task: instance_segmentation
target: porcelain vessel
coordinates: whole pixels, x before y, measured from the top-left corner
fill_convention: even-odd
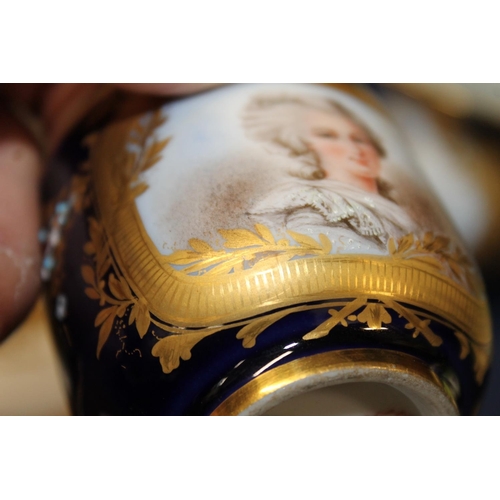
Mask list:
[[[265,85],[228,86],[162,105],[154,111],[103,126],[80,142],[70,141],[59,157],[59,178],[65,182],[52,202],[43,272],[46,279],[56,338],[67,367],[73,412],[79,414],[242,415],[264,414],[449,415],[474,413],[489,364],[492,337],[487,306],[478,271],[412,163],[397,130],[376,99],[358,90],[310,85]]]

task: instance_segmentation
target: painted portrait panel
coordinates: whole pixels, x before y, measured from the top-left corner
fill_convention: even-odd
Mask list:
[[[334,89],[303,85],[251,85],[223,88],[209,94],[174,103],[164,108],[166,120],[157,136],[171,138],[159,164],[142,175],[149,188],[135,201],[148,233],[161,253],[166,255],[178,249],[188,248],[190,239],[197,238],[216,246],[222,244],[220,230],[237,229],[253,229],[256,223],[266,225],[277,239],[286,238],[289,230],[315,237],[322,233],[332,241],[332,253],[386,253],[389,238],[400,238],[406,234],[439,230],[441,216],[434,209],[411,172],[411,162],[389,120],[360,100]]]

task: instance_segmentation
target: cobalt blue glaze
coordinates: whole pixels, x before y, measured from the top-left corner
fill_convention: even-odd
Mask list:
[[[132,295],[121,299],[112,282],[123,270],[124,257],[115,253],[111,244],[120,234],[120,215],[129,210],[138,210],[135,200],[144,194],[154,196],[155,182],[147,183],[145,173],[126,180],[116,199],[110,187],[109,201],[105,191],[103,172],[119,181],[128,157],[140,158],[155,148],[147,167],[154,176],[175,151],[177,128],[168,129],[170,116],[174,125],[176,118],[184,112],[196,126],[197,109],[210,109],[209,97],[200,96],[198,108],[180,104],[134,122],[118,122],[117,126],[98,132],[97,139],[82,141],[88,130],[78,129],[60,151],[57,162],[47,183],[48,225],[53,235],[57,233],[60,243],[47,246],[42,273],[48,282],[48,302],[52,312],[55,337],[70,379],[72,409],[75,414],[107,415],[209,415],[258,377],[296,360],[313,358],[324,353],[347,352],[355,350],[386,351],[408,355],[420,361],[435,378],[440,389],[458,408],[459,414],[475,413],[483,384],[489,344],[464,329],[464,320],[474,329],[474,318],[456,320],[445,302],[441,309],[419,297],[428,297],[425,289],[420,296],[416,291],[406,302],[403,292],[376,292],[376,286],[381,287],[379,275],[360,274],[360,279],[367,277],[369,285],[362,292],[365,301],[344,316],[342,320],[317,338],[306,340],[305,336],[326,324],[342,309],[360,298],[360,294],[339,295],[330,283],[325,291],[287,297],[288,303],[277,294],[272,306],[257,304],[254,311],[242,311],[239,317],[230,316],[234,311],[230,310],[219,320],[223,330],[210,333],[189,347],[190,357],[179,355],[178,365],[165,365],[165,352],[158,354],[157,347],[166,337],[183,339],[182,335],[194,335],[218,324],[195,320],[197,311],[193,310],[193,319],[187,316],[178,325],[171,319],[177,312],[176,305],[166,300],[158,314],[152,305],[146,312],[140,308],[153,303],[156,296],[142,297],[138,283],[128,282]],[[310,254],[304,251],[289,259],[286,264],[270,264],[270,268],[301,263],[318,255],[318,262],[341,263],[340,272],[351,262],[370,260],[404,266],[400,269],[411,269],[414,261],[416,272],[408,271],[410,280],[418,272],[427,272],[430,280],[441,280],[453,288],[455,279],[458,292],[473,305],[482,304],[480,298],[458,274],[454,262],[447,268],[442,258],[458,258],[460,246],[444,248],[449,242],[439,231],[434,235],[425,229],[425,221],[411,233],[391,237],[395,227],[408,220],[405,201],[391,195],[384,199],[374,194],[375,204],[364,206],[361,190],[358,200],[348,202],[359,211],[359,220],[351,219],[325,223],[324,234],[312,228],[309,233],[294,226],[280,232],[275,226],[276,213],[266,223],[264,206],[270,198],[255,204],[256,209],[241,209],[243,202],[235,197],[234,211],[242,210],[240,221],[248,217],[251,223],[243,228],[214,226],[226,241],[204,239],[196,233],[186,242],[159,254],[159,259],[180,255],[185,260],[209,248],[212,256],[207,261],[210,265],[201,271],[185,272],[183,260],[174,260],[171,268],[165,267],[179,280],[189,282],[209,275],[213,261],[222,255],[232,257],[242,249],[236,236],[249,239],[248,248],[252,256],[243,261],[241,275],[248,274],[274,252],[278,257],[287,249],[311,248]],[[329,181],[326,154],[321,141],[338,139],[323,132],[301,152],[283,152],[283,142],[271,144],[263,135],[260,119],[257,115],[264,108],[276,105],[279,111],[291,105],[290,120],[301,108],[313,107],[317,121],[341,122],[337,132],[346,126],[364,130],[355,114],[362,108],[349,97],[342,100],[341,94],[331,94],[343,104],[334,103],[332,108],[317,91],[304,87],[290,88],[299,97],[291,99],[265,87],[260,101],[255,101],[246,111],[244,126],[248,127],[246,139],[240,139],[256,156],[270,153],[269,162],[288,161],[294,169],[302,160],[301,168],[311,168],[313,158],[324,171],[327,181],[314,174],[306,184],[302,176],[299,182],[316,196],[323,196],[338,180]],[[92,228],[93,223],[103,229],[103,241],[108,242],[110,264],[100,276],[93,291],[89,272],[98,277],[99,260]],[[114,151],[118,139],[138,140],[126,127],[138,134],[150,126],[155,119],[156,129],[142,143],[142,151],[130,146]],[[255,345],[244,345],[242,339],[245,326],[259,325],[259,320],[276,317],[257,336]],[[370,133],[366,131],[365,142],[373,163],[388,154]],[[339,247],[342,236],[339,230],[350,231],[361,242],[358,250],[346,251]],[[255,91],[252,87],[225,93],[224,88],[215,94],[222,104],[225,99],[241,99]],[[372,216],[376,219],[376,202],[401,210],[400,216],[387,214],[378,221],[366,221]],[[387,237],[365,232],[371,225],[380,223],[387,232]],[[193,137],[208,142],[212,130],[208,127],[203,133],[198,130]],[[113,308],[114,315],[107,331],[102,315]],[[169,219],[173,231],[178,231],[185,222]],[[185,180],[204,178],[209,170],[201,170]],[[290,184],[297,175],[293,169],[285,181]],[[254,253],[258,243],[265,240],[262,253]],[[116,170],[105,171],[109,162],[117,162]],[[129,202],[122,202],[133,189],[138,189]],[[408,284],[395,282],[393,289],[402,290]],[[315,285],[313,278],[307,275],[302,280],[310,280],[311,291]],[[309,217],[310,206],[300,207],[301,211]],[[288,294],[295,283],[285,282]],[[222,280],[238,272],[234,267]],[[294,197],[285,193],[283,204]],[[484,310],[477,306],[482,315],[477,321],[484,321]],[[340,283],[349,277],[333,276]],[[103,124],[96,124],[94,130],[102,130]],[[222,120],[216,112],[213,116],[214,121]],[[140,325],[140,314],[148,319]],[[179,231],[176,242],[185,237]],[[222,198],[213,203],[222,207]],[[219,275],[214,274],[214,284],[218,283]],[[265,147],[258,149],[262,141],[266,142]],[[151,235],[150,248],[155,251]],[[384,128],[378,134],[384,139]],[[99,296],[99,285],[105,293]],[[212,176],[223,175],[214,170]],[[344,110],[349,103],[353,109]],[[109,154],[106,164],[102,158]],[[249,300],[255,298],[250,291]],[[215,230],[206,233],[216,234]]]

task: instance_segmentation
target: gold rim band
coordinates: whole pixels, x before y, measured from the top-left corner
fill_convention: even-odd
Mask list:
[[[258,376],[233,393],[211,413],[215,416],[235,416],[240,414],[263,399],[279,390],[299,381],[315,375],[319,375],[334,371],[345,371],[362,368],[366,370],[382,371],[389,375],[399,374],[407,377],[411,376],[427,384],[432,386],[440,392],[443,400],[458,413],[456,404],[444,391],[443,385],[437,376],[419,359],[404,353],[380,349],[349,349],[351,350],[332,351],[298,359],[270,370]]]

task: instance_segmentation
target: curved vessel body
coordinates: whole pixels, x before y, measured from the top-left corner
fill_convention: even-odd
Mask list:
[[[226,87],[166,104],[151,112],[108,125],[62,152],[61,166],[80,166],[56,199],[44,267],[55,331],[71,379],[73,412],[80,414],[473,414],[490,360],[491,332],[487,307],[479,273],[415,169],[394,126],[372,97],[315,85],[243,85]]]

